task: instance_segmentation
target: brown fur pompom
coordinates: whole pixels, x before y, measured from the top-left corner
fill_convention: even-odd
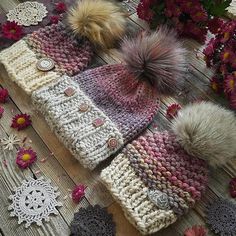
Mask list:
[[[146,80],[150,82],[157,90],[160,94],[169,95],[176,93],[176,87],[180,86],[184,80],[184,78],[186,71],[186,50],[182,47],[182,43],[178,40],[176,36],[176,32],[167,28],[166,26],[161,26],[157,32],[141,32],[138,37],[130,39],[125,39],[122,45],[123,58],[127,65],[128,69],[136,75],[138,79]]]
[[[184,108],[180,111],[178,116],[175,120],[172,128],[178,139],[183,148],[190,154],[205,160],[212,166],[220,166],[225,163],[232,158],[236,158],[236,118],[233,112],[225,109],[221,107],[210,102],[203,102],[189,105]]]
[[[126,24],[126,17],[124,13],[119,6],[115,3],[110,1],[102,0],[79,0],[76,6],[69,11],[68,20],[70,26],[74,33],[88,38],[94,45],[99,46],[103,48],[107,48],[112,47],[116,40],[121,38],[124,33]]]

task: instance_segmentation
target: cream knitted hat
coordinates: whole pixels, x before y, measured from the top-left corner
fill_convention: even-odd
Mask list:
[[[9,78],[15,82],[25,91],[29,94],[46,84],[47,84],[60,77],[60,75],[66,74],[70,76],[76,75],[87,67],[92,57],[95,45],[103,48],[107,45],[112,46],[113,42],[121,37],[124,32],[126,21],[125,17],[120,8],[114,3],[108,2],[105,0],[80,0],[75,8],[71,9],[68,15],[68,23],[64,23],[60,22],[40,29],[22,39],[0,53],[0,61],[5,67],[9,75]],[[104,33],[108,33],[107,27],[109,30],[109,35],[101,40]],[[112,19],[116,16],[116,24],[114,25]],[[102,17],[102,23],[100,21]],[[111,25],[115,27],[110,27]]]
[[[119,149],[126,143],[134,138],[148,126],[159,109],[159,96],[166,91],[170,90],[164,87],[171,82],[172,88],[179,81],[179,77],[185,72],[184,50],[180,46],[173,36],[173,32],[167,32],[162,29],[158,32],[137,38],[139,45],[145,45],[146,50],[152,51],[155,48],[154,58],[147,60],[143,55],[151,55],[141,47],[140,48],[144,54],[140,53],[141,59],[135,58],[141,63],[144,59],[146,68],[141,64],[140,76],[136,75],[138,67],[135,67],[135,71],[130,67],[131,63],[125,63],[103,66],[83,72],[73,78],[65,77],[60,78],[56,83],[38,90],[32,94],[33,101],[37,108],[43,113],[51,128],[65,145],[84,166],[92,169]],[[136,47],[138,45],[133,40],[125,42],[126,49],[131,44]],[[172,46],[162,54],[162,51],[171,40]],[[156,44],[151,43],[151,48],[148,48],[150,39],[154,41],[160,49],[153,47]],[[165,68],[158,69],[153,74],[153,68],[160,68],[166,59]],[[128,54],[133,53],[132,47],[123,54],[128,58]]]
[[[232,140],[230,143],[236,142],[236,137],[235,118],[233,113],[211,103],[202,103],[188,106],[182,110],[172,126],[175,133],[165,131],[141,136],[125,147],[122,151],[101,174],[101,179],[121,206],[128,220],[143,234],[150,234],[158,231],[175,222],[177,218],[186,213],[201,197],[205,189],[207,182],[207,166],[205,161],[190,155],[189,153],[196,152],[211,164],[222,163],[222,155],[228,155],[231,151],[235,151],[235,147],[229,147],[230,150],[226,150],[224,146],[228,146],[225,140]],[[214,153],[216,148],[219,153],[217,157],[215,154],[215,163],[211,162],[211,152]]]

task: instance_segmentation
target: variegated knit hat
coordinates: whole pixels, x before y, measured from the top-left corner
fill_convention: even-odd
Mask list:
[[[94,47],[98,46],[103,48],[107,46],[111,47],[113,42],[121,37],[125,30],[126,18],[119,7],[114,3],[103,0],[79,0],[77,6],[69,11],[68,18],[68,23],[64,23],[60,22],[40,29],[30,34],[7,49],[3,50],[0,54],[0,62],[5,66],[10,78],[14,81],[29,94],[40,87],[58,78],[63,74],[71,76],[76,75],[87,67],[93,54]]]
[[[171,132],[166,131],[148,134],[141,136],[126,146],[122,151],[101,174],[101,178],[114,197],[120,204],[128,220],[143,234],[150,234],[158,231],[175,222],[177,218],[186,213],[201,197],[206,187],[207,181],[207,161],[213,165],[222,163],[222,156],[233,157],[233,150],[235,155],[235,149],[232,144],[236,141],[236,123],[234,113],[211,103],[202,103],[190,105],[183,109],[173,124]],[[212,162],[212,156],[214,156],[214,162]],[[226,140],[231,140],[229,144]],[[198,157],[205,159],[206,160],[199,159]],[[195,152],[195,156],[191,155]]]
[[[124,43],[124,56],[127,62],[122,64],[107,65],[86,71],[72,78],[66,77],[62,77],[54,84],[35,91],[32,96],[35,105],[44,115],[50,126],[60,139],[71,151],[76,158],[86,167],[93,169],[97,165],[119,149],[127,142],[131,140],[146,128],[158,111],[159,103],[159,96],[165,92],[170,92],[166,86],[170,84],[173,88],[185,71],[185,67],[184,51],[174,37],[173,32],[169,32],[165,29],[160,29],[160,31],[149,35],[143,34],[136,39],[128,40]],[[132,54],[136,46],[140,46],[139,52],[135,50],[136,55]],[[137,56],[131,63],[127,59]],[[140,66],[135,66],[140,62]]]

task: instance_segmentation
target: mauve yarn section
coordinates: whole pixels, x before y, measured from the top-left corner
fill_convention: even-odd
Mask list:
[[[79,83],[81,89],[92,99],[96,106],[102,110],[117,126],[123,135],[126,142],[132,139],[140,133],[149,125],[159,108],[159,101],[157,93],[153,87],[145,81],[139,80],[136,78],[129,72],[124,64],[116,64],[112,65],[107,65],[93,69],[88,70],[72,78]]]

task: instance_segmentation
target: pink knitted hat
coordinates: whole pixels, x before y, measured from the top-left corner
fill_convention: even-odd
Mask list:
[[[170,93],[170,89],[165,87],[168,85],[174,88],[185,71],[184,49],[181,48],[181,44],[175,39],[175,35],[172,31],[162,28],[157,32],[150,34],[143,34],[136,39],[126,40],[123,46],[127,49],[124,53],[125,63],[111,65],[107,65],[86,71],[72,78],[64,77],[60,79],[52,85],[43,88],[33,93],[32,97],[35,105],[44,115],[49,124],[61,140],[71,151],[78,160],[86,167],[93,169],[97,165],[119,149],[126,143],[142,132],[150,123],[157,112],[159,107],[159,96],[165,92]],[[131,50],[138,45],[140,46],[138,51]],[[134,57],[131,64],[129,61],[130,57]],[[172,43],[171,47],[168,45]]]
[[[221,159],[221,155],[228,155],[228,151],[223,147],[228,145],[224,140],[232,139],[231,143],[236,141],[236,137],[235,118],[233,113],[211,103],[191,104],[182,110],[179,117],[174,121],[173,128],[174,133],[166,131],[148,134],[141,136],[126,146],[118,156],[112,161],[111,165],[102,171],[101,178],[114,197],[121,205],[126,216],[134,226],[144,234],[150,234],[160,230],[175,222],[178,217],[186,213],[201,197],[206,187],[207,181],[207,162],[197,157],[205,158],[212,165],[210,151],[216,149],[220,155],[216,156],[215,162],[222,163]],[[195,151],[199,154],[196,157],[189,154]],[[226,129],[222,130],[219,126],[220,125]],[[188,148],[183,148],[188,144]],[[236,149],[230,146],[230,149]]]
[[[42,86],[51,82],[64,74],[73,76],[84,70],[88,65],[93,55],[94,47],[98,47],[105,48],[108,43],[111,47],[113,42],[121,37],[125,30],[126,19],[120,8],[114,3],[109,2],[105,0],[79,0],[77,6],[71,9],[68,15],[68,22],[64,23],[60,22],[40,29],[22,39],[0,53],[0,62],[5,66],[10,78],[28,93],[30,93]],[[112,28],[111,26],[113,17],[116,17],[116,25]],[[109,35],[101,40],[104,33],[108,34],[109,27]],[[104,17],[102,22],[99,20]],[[102,7],[103,12],[100,11]]]

